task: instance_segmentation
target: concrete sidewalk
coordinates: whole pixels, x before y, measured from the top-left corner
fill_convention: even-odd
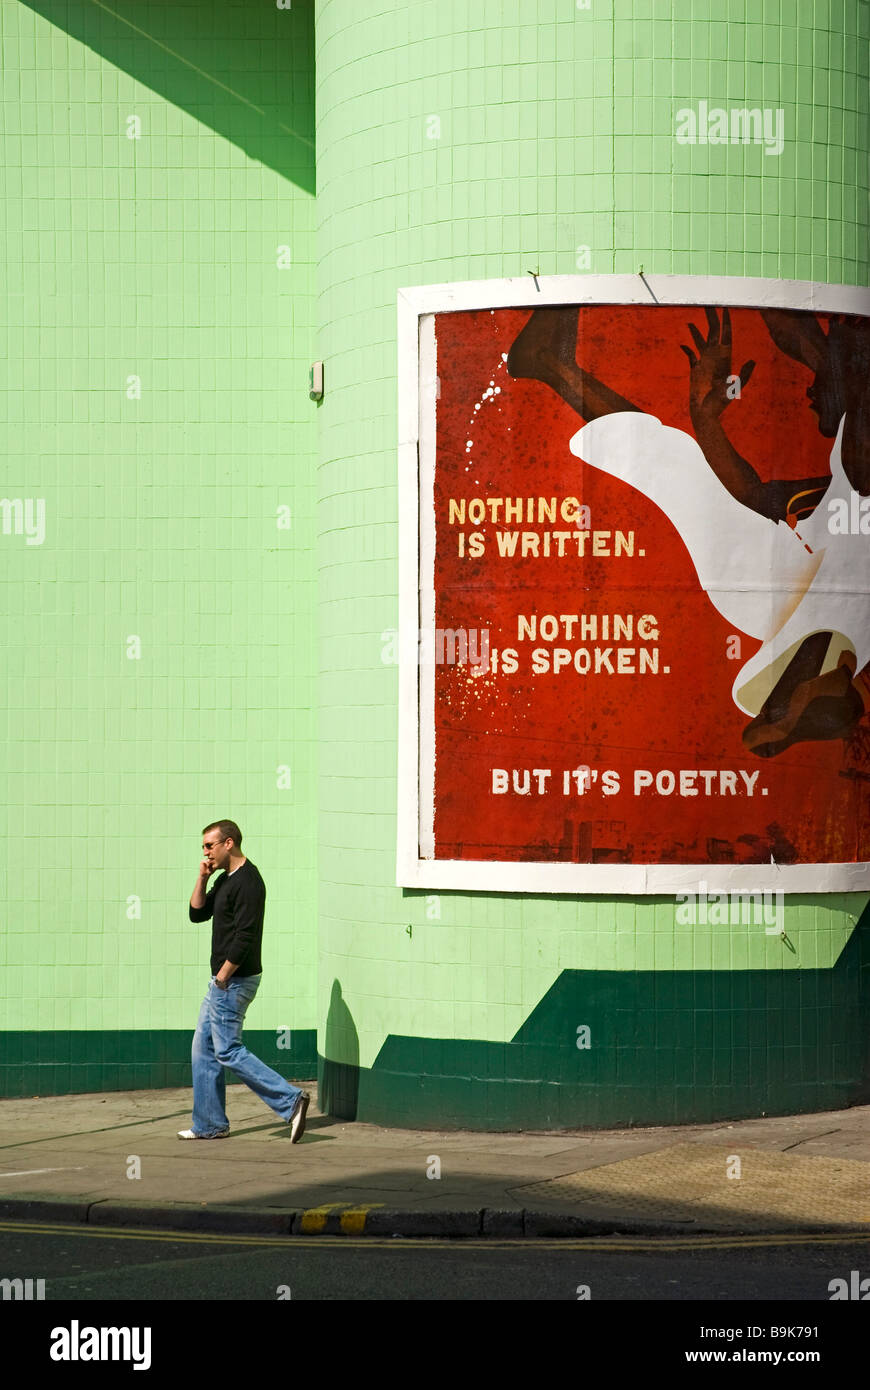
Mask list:
[[[318,1113],[314,1083],[304,1083],[313,1097],[302,1142],[291,1146],[288,1129],[243,1084],[227,1087],[232,1134],[221,1141],[181,1142],[175,1134],[190,1125],[190,1089],[140,1091],[0,1101],[0,1217],[5,1220],[78,1222],[226,1232],[519,1237],[624,1233],[870,1232],[870,1106],[812,1115],[693,1126],[604,1131],[498,1133],[413,1131],[338,1121]]]

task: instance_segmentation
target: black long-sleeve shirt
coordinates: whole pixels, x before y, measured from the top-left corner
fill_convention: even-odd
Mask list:
[[[200,922],[213,918],[210,968],[215,976],[227,959],[238,967],[234,974],[240,978],[262,973],[261,948],[266,892],[265,883],[256,866],[248,859],[232,874],[223,873],[208,892],[203,907],[188,907],[191,922]]]

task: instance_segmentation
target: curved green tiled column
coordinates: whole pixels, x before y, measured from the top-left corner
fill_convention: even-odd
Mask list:
[[[491,1128],[698,1121],[723,1116],[814,1110],[867,1098],[867,928],[860,920],[867,895],[822,895],[786,901],[787,944],[757,927],[679,927],[672,899],[406,893],[393,886],[396,831],[397,673],[385,634],[397,627],[396,292],[402,286],[511,276],[576,274],[579,247],[588,246],[590,271],[734,275],[867,285],[868,7],[857,0],[755,7],[738,0],[692,3],[693,20],[664,19],[658,0],[486,4],[387,3],[376,17],[362,18],[356,0],[327,0],[316,16],[320,355],[326,362],[326,394],[319,413],[320,835],[320,953],[318,1019],[322,1104],[334,1114],[384,1122]],[[753,145],[686,145],[676,141],[676,112],[702,103],[783,110],[782,153]],[[587,1023],[595,1046],[579,1051],[575,1031]]]

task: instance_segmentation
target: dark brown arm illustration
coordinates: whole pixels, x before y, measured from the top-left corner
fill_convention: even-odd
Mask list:
[[[512,376],[538,380],[548,385],[587,422],[606,414],[627,411],[638,411],[638,407],[623,398],[577,364],[576,359],[579,308],[575,306],[536,309],[515,340],[508,355],[507,368]]]
[[[807,515],[817,504],[830,481],[830,474],[814,478],[762,481],[753,467],[732,444],[725,432],[721,417],[731,398],[728,393],[729,379],[732,375],[732,332],[729,309],[723,307],[721,324],[716,309],[707,305],[705,309],[708,328],[707,338],[694,324],[688,324],[698,355],[685,345],[681,345],[690,362],[690,413],[697,440],[715,474],[736,500],[774,521],[784,520],[790,515]],[[755,364],[752,360],[743,364],[738,374],[741,392],[751,377]]]

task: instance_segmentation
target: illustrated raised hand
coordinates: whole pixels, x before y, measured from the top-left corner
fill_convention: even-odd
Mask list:
[[[710,306],[705,306],[708,328],[707,338],[692,322],[688,325],[697,353],[684,343],[680,345],[690,362],[690,406],[693,416],[697,411],[717,419],[736,392],[729,393],[729,378],[732,374],[732,335],[729,308],[723,308],[721,324],[716,310]],[[741,368],[739,374],[741,391],[747,385],[756,364],[750,359]]]

